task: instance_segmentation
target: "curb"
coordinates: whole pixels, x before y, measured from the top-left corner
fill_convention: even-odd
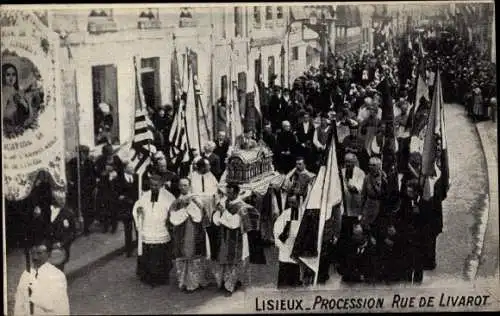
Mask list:
[[[477,273],[482,260],[482,252],[484,248],[484,241],[490,216],[490,211],[498,211],[498,192],[497,165],[495,156],[492,152],[493,148],[488,144],[482,131],[484,129],[478,125],[481,123],[474,125],[479,138],[484,155],[486,164],[488,183],[488,192],[484,200],[484,206],[479,213],[479,215],[476,220],[478,227],[477,234],[473,238],[474,242],[473,246],[473,250],[466,263],[465,273],[468,280],[472,280],[476,279]]]

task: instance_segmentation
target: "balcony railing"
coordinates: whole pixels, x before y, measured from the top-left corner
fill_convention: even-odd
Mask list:
[[[92,34],[97,34],[109,32],[114,32],[118,31],[117,23],[116,23],[112,17],[102,16],[96,16],[94,17],[89,17],[88,20],[88,32]]]
[[[276,22],[276,26],[279,27],[284,27],[285,25],[285,21],[282,17],[281,19],[277,19]]]
[[[179,26],[182,27],[196,27],[196,21],[191,17],[181,17],[180,20]]]

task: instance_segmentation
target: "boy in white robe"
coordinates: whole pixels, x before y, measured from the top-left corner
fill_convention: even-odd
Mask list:
[[[48,262],[50,250],[50,242],[46,241],[40,241],[31,248],[31,267],[30,272],[24,271],[21,277],[16,291],[14,313],[16,315],[70,315],[69,301],[67,291],[67,281],[64,273]]]

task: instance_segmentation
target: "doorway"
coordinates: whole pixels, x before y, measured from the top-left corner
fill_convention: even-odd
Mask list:
[[[159,80],[159,60],[158,56],[153,58],[145,58],[141,59],[141,83],[147,108],[154,110],[156,110],[160,107],[161,103],[160,78]]]

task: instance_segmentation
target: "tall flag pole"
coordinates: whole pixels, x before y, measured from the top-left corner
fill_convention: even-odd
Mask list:
[[[437,74],[436,90],[434,95],[426,131],[422,158],[421,179],[424,183],[424,199],[428,200],[432,198],[436,197],[441,201],[445,199],[450,186],[449,171],[449,163],[445,125],[441,79],[439,68]],[[436,182],[439,182],[439,186],[435,188]]]
[[[151,163],[151,157],[156,148],[151,144],[154,139],[154,135],[150,129],[151,123],[148,117],[144,95],[140,79],[140,74],[138,70],[138,57],[134,56],[133,63],[134,61],[134,67],[136,78],[136,83],[135,85],[137,98],[136,99],[139,103],[136,111],[135,118],[134,135],[132,143],[132,148],[134,149],[135,153],[131,160],[132,167],[134,165],[134,170],[138,177],[138,196],[141,197],[142,193],[142,176],[146,170],[147,166]],[[138,232],[138,256],[142,256],[142,234]],[[138,226],[142,225],[141,221]]]
[[[181,80],[180,76],[178,60],[177,55],[177,50],[175,46],[175,35],[173,35],[174,49],[171,61],[171,78],[172,88],[171,86],[172,92],[172,101],[174,104],[178,104],[180,100],[182,93]]]

